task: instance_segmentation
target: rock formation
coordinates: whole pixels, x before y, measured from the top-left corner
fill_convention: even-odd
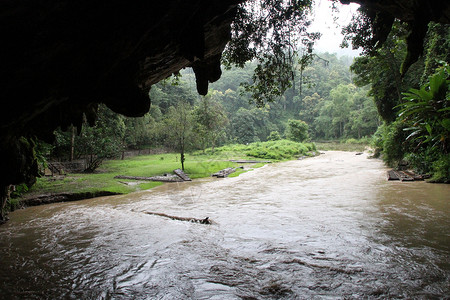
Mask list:
[[[135,1],[114,0],[106,1],[93,0],[83,2],[71,0],[3,0],[0,4],[0,31],[1,35],[0,60],[1,103],[0,116],[0,156],[2,160],[0,178],[0,201],[3,205],[8,185],[24,182],[32,182],[37,169],[32,136],[47,141],[52,141],[54,129],[60,126],[64,128],[72,124],[80,127],[84,113],[91,124],[95,121],[97,103],[104,103],[113,110],[128,116],[141,116],[149,110],[150,104],[148,93],[151,85],[186,67],[192,67],[196,75],[197,89],[200,94],[207,94],[208,83],[219,79],[221,54],[230,37],[230,25],[235,14],[237,5],[245,0],[195,0]],[[367,6],[383,15],[388,22],[394,17],[404,19],[420,29],[430,20],[449,23],[449,1],[435,0],[393,0],[349,0]],[[422,35],[418,34],[411,42],[417,44]]]
[[[423,50],[423,41],[428,29],[428,23],[432,21],[437,23],[450,24],[450,2],[441,0],[343,0],[339,0],[342,4],[347,4],[351,2],[360,4],[365,7],[368,16],[372,24],[373,32],[373,43],[379,45],[383,44],[390,31],[395,18],[407,23],[410,31],[407,41],[407,47],[408,53],[400,70],[403,75],[413,63],[417,61],[422,54]]]
[[[237,5],[243,0],[195,0],[138,1],[132,2],[120,0],[82,2],[70,0],[55,1],[45,0],[5,0],[0,3],[0,30],[2,39],[0,77],[1,86],[0,135],[0,157],[2,158],[0,180],[0,187],[32,180],[37,168],[30,137],[36,137],[45,141],[53,140],[53,131],[60,125],[63,129],[73,123],[80,129],[84,113],[90,123],[95,122],[97,103],[104,103],[114,111],[129,116],[141,116],[148,112],[150,105],[148,94],[151,85],[186,67],[193,67],[199,94],[207,94],[208,83],[217,80],[221,76],[220,64],[221,54],[230,38],[230,27]]]

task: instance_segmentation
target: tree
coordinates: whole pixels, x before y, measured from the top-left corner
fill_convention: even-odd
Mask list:
[[[184,172],[185,153],[189,146],[192,141],[193,133],[193,124],[192,107],[188,102],[184,101],[180,101],[176,106],[169,107],[168,112],[165,117],[164,123],[165,125],[165,132],[167,136],[167,141],[171,147],[180,152],[180,160],[182,169]]]
[[[367,96],[367,88],[360,88],[355,91],[352,98],[353,105],[351,109],[348,123],[344,126],[345,135],[349,137],[353,137],[359,139],[365,136],[371,136],[377,129],[380,124],[378,114],[372,98]]]
[[[298,142],[302,142],[308,139],[308,125],[304,122],[305,121],[289,119],[288,122],[286,130],[286,138],[293,141]]]
[[[318,115],[320,105],[323,100],[320,96],[319,94],[315,93],[313,95],[304,97],[301,103],[301,106],[299,114],[300,119],[304,121],[310,126],[313,124],[314,120]]]
[[[332,122],[333,126],[336,130],[336,136],[341,138],[344,134],[344,128],[346,124],[349,120],[351,107],[352,107],[352,97],[356,87],[352,84],[349,85],[340,85],[333,89],[330,93],[329,99],[332,101]]]
[[[219,137],[225,133],[225,127],[228,123],[228,119],[222,106],[218,101],[223,95],[217,91],[210,91],[207,96],[201,97],[199,103],[194,107],[193,116],[194,125],[193,129],[199,138],[202,150],[205,151],[206,147],[210,145],[213,151]]]
[[[377,132],[375,141],[379,151],[383,154],[383,158],[390,166],[404,158],[418,171],[424,173],[430,172],[444,180],[450,180],[449,167],[448,145],[449,119],[446,113],[448,109],[448,95],[445,91],[448,87],[448,71],[440,70],[437,74],[430,77],[428,82],[421,84],[429,75],[434,73],[437,66],[448,63],[449,58],[448,49],[450,34],[450,26],[444,25],[429,24],[425,47],[427,51],[422,59],[411,65],[411,60],[406,47],[407,35],[411,36],[409,29],[400,23],[394,22],[391,32],[382,46],[376,47],[369,51],[362,57],[355,60],[352,69],[356,74],[355,83],[360,86],[371,84],[370,94],[374,96],[378,111],[384,122]],[[404,56],[403,69],[398,67]]]
[[[266,101],[271,102],[283,95],[284,91],[291,86],[294,62],[299,58],[304,60],[311,56],[314,42],[321,36],[317,33],[310,33],[306,31],[309,21],[306,14],[311,10],[312,0],[292,0],[288,1],[282,0],[248,0],[238,7],[236,18],[232,25],[232,37],[223,55],[226,66],[236,66],[243,67],[246,62],[255,60],[258,62],[251,81],[244,84],[246,91],[251,93],[253,99],[259,106],[263,106]],[[301,56],[297,53],[302,49],[306,50]],[[299,44],[304,45],[299,48]]]
[[[102,104],[98,106],[97,115],[97,120],[94,126],[89,125],[85,117],[81,128],[69,127],[67,132],[60,129],[55,130],[55,141],[50,155],[61,160],[67,160],[75,158],[81,158],[85,159],[85,172],[94,172],[101,164],[106,159],[116,158],[126,146],[124,143],[126,132],[125,117],[115,113]],[[79,134],[74,134],[76,130]]]
[[[84,122],[80,135],[75,138],[75,150],[79,157],[85,158],[85,172],[94,172],[101,164],[106,159],[116,158],[123,149],[123,142],[125,131],[124,117],[112,111],[104,105],[99,105],[98,112],[98,119],[94,127],[88,126],[87,121]]]
[[[255,117],[252,111],[244,108],[240,108],[236,113],[232,115],[230,124],[231,126],[230,130],[233,137],[236,142],[242,144],[250,143],[260,141],[257,134],[257,130],[255,124]]]
[[[437,69],[442,65],[442,62],[450,62],[450,52],[447,50],[450,49],[450,25],[446,24],[442,24],[430,23],[426,41],[425,46],[426,51],[426,55],[424,63],[424,71],[422,77],[421,83],[426,83],[429,77],[434,74]]]
[[[405,40],[408,32],[403,24],[396,22],[393,26],[391,32],[382,46],[375,50],[356,59],[350,69],[355,73],[354,82],[359,87],[371,84],[371,88],[369,94],[374,97],[378,112],[385,122],[391,122],[395,120],[397,113],[395,107],[402,102],[402,93],[412,86],[418,86],[423,68],[423,62],[419,61],[412,66],[407,74],[403,75],[400,72],[400,67],[407,50]]]

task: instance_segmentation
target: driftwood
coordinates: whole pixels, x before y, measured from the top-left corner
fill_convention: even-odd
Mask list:
[[[417,181],[424,180],[424,177],[420,175],[418,175],[410,171],[390,170],[387,172],[387,176],[388,180],[392,180],[411,181]]]
[[[184,173],[181,169],[177,169],[173,171],[176,175],[170,174],[166,174],[163,176],[142,177],[136,176],[132,176],[118,175],[113,178],[120,179],[129,179],[136,180],[153,181],[170,182],[174,182],[191,181],[191,180],[188,175]]]
[[[155,212],[141,211],[146,214],[159,216],[167,218],[174,220],[184,221],[202,224],[207,224],[209,225],[214,223],[207,217],[203,219],[194,218],[182,217],[175,216],[171,215],[166,215],[168,214]]]
[[[260,161],[256,160],[230,160],[230,162],[239,163],[271,163],[271,161],[265,160],[258,160]]]
[[[186,174],[180,169],[175,169],[173,172],[184,181],[191,181],[190,177]]]
[[[214,177],[220,178],[224,178],[228,176],[230,174],[234,172],[235,172],[236,169],[231,167],[224,169],[217,172],[211,175]]]
[[[120,179],[129,179],[136,180],[153,181],[172,182],[179,182],[184,181],[178,176],[174,175],[162,176],[144,177],[132,176],[118,175],[113,178]]]

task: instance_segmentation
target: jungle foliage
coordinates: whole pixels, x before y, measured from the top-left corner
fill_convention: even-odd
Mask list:
[[[356,74],[354,81],[357,86],[370,86],[369,95],[373,96],[379,113],[383,120],[383,124],[376,133],[374,139],[374,144],[377,154],[381,154],[388,165],[395,166],[402,160],[408,162],[418,173],[428,173],[433,175],[433,180],[440,182],[450,182],[449,135],[450,131],[449,98],[449,66],[450,26],[430,23],[424,46],[425,50],[422,57],[408,68],[408,72],[401,74],[399,70],[407,51],[405,41],[409,32],[405,24],[395,21],[392,30],[383,45],[364,52],[363,56],[356,58],[350,69]]]
[[[201,97],[195,91],[195,80],[192,71],[183,71],[181,77],[169,79],[152,87],[150,94],[152,102],[150,113],[140,118],[128,118],[115,114],[104,106],[100,106],[98,113],[99,119],[94,127],[83,126],[80,135],[75,134],[75,129],[64,132],[59,129],[56,133],[57,138],[52,150],[52,157],[61,160],[68,160],[73,150],[73,159],[82,158],[86,160],[86,171],[94,171],[104,159],[122,157],[125,150],[153,147],[171,149],[180,153],[180,161],[183,165],[185,153],[190,151],[212,149],[228,144],[246,144],[287,139],[297,142],[302,142],[317,139],[361,138],[373,134],[379,123],[372,97],[367,96],[367,88],[360,88],[351,83],[351,74],[349,70],[351,59],[347,57],[338,58],[335,54],[323,53],[315,56],[308,66],[296,64],[293,84],[283,95],[260,107],[253,102],[251,94],[240,83],[252,81],[252,73],[257,63],[248,63],[242,68],[232,68],[224,72],[221,80],[211,85],[208,95]]]
[[[243,88],[250,94],[250,98],[260,107],[269,102],[273,102],[277,98],[282,96],[288,88],[292,87],[296,61],[305,63],[313,58],[313,44],[320,37],[320,33],[307,32],[310,22],[309,18],[313,2],[312,0],[247,0],[238,7],[237,15],[232,25],[232,37],[223,55],[223,62],[228,69],[233,66],[242,67],[248,62],[253,60],[256,64],[252,74],[252,80],[243,84]]]

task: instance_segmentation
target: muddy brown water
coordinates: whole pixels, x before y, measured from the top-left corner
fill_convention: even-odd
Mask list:
[[[211,178],[182,183],[170,183],[151,190],[125,195],[33,207],[11,213],[9,223],[0,227],[0,299],[332,299],[341,298],[354,299],[401,298],[438,299],[450,296],[450,185],[440,185],[421,182],[388,182],[382,162],[346,152],[327,152],[321,156],[304,160],[272,164],[236,177],[221,179]],[[173,220],[140,212],[149,211],[184,217],[203,218],[208,217],[216,223],[208,225]]]

